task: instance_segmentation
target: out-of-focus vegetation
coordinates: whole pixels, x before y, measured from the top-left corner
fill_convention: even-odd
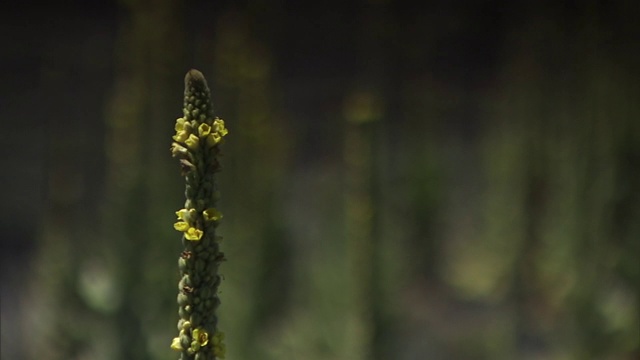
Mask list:
[[[169,347],[176,330],[177,261],[181,246],[172,224],[182,201],[180,172],[168,152],[175,118],[181,116],[183,76],[190,67],[200,68],[210,81],[216,113],[225,118],[229,132],[220,175],[223,249],[229,261],[222,266],[220,328],[227,334],[227,359],[630,359],[640,356],[640,114],[637,69],[640,57],[631,44],[639,37],[634,2],[522,4],[467,2],[465,6],[439,2],[412,9],[393,1],[367,1],[316,5],[279,1],[241,6],[161,0],[153,3],[132,0],[104,5],[106,13],[57,10],[63,20],[56,31],[21,35],[38,45],[34,51],[15,45],[16,59],[37,55],[35,85],[19,98],[14,87],[1,114],[9,120],[33,108],[35,146],[16,154],[4,164],[25,175],[41,169],[42,176],[25,182],[25,176],[6,181],[9,187],[19,182],[44,194],[21,209],[4,206],[6,228],[37,226],[32,242],[9,232],[3,241],[2,358],[93,359],[171,359],[177,356]],[[29,269],[15,267],[10,257],[17,251],[28,258]],[[8,136],[7,146],[23,144],[23,137]]]

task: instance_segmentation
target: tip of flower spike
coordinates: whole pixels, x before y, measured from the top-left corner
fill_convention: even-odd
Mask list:
[[[199,71],[195,69],[190,69],[185,76],[185,88],[189,88],[193,87],[199,90],[203,90],[209,87],[203,74]]]

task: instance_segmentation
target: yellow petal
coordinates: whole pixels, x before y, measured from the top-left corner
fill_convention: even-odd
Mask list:
[[[210,134],[211,130],[211,126],[205,123],[202,123],[198,128],[198,132],[200,137],[204,137]]]
[[[220,142],[221,138],[219,134],[216,132],[212,133],[211,133],[206,137],[207,143],[208,147],[212,147],[216,145]]]
[[[213,131],[217,133],[221,138],[227,135],[228,134],[228,130],[226,128],[223,120],[219,118],[216,118],[213,123]]]
[[[177,337],[176,337],[172,339],[171,349],[178,351],[182,351],[183,349],[181,345],[180,339]]]
[[[176,135],[173,136],[173,140],[174,140],[177,142],[185,142],[189,137],[189,135],[187,131],[183,130],[179,131],[178,131]]]
[[[192,227],[185,231],[184,237],[188,240],[200,240],[203,234],[203,231],[200,230]]]
[[[216,117],[213,123],[213,127],[215,132],[217,132],[224,128],[225,127],[224,122],[225,121],[221,119],[217,117]]]
[[[193,330],[192,336],[197,342],[200,346],[204,346],[208,344],[209,339],[208,334],[205,329],[200,328],[196,328],[198,329]]]
[[[197,213],[198,212],[194,209],[181,209],[175,212],[178,219],[188,223],[192,222],[196,219]]]
[[[185,120],[184,118],[178,118],[176,121],[175,128],[176,132],[180,132],[180,131],[184,130]]]
[[[184,142],[187,147],[192,150],[197,150],[199,142],[199,140],[197,136],[193,134],[191,134]]]
[[[174,224],[174,228],[178,231],[188,231],[189,229],[189,224],[183,221],[179,221]]]
[[[185,216],[188,212],[187,209],[181,209],[175,212],[175,213],[179,221],[180,220],[186,220],[185,217]]]

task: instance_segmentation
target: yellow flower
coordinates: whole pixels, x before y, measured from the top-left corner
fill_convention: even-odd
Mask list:
[[[221,119],[216,117],[216,118],[213,123],[213,125],[214,131],[220,133],[221,136],[225,136],[228,132],[224,124],[224,120]]]
[[[214,208],[209,208],[203,211],[203,216],[206,221],[219,221],[223,216],[221,212]]]
[[[180,231],[184,232],[189,230],[189,225],[188,223],[183,221],[179,221],[174,224],[174,228],[178,231]]]
[[[180,132],[180,131],[184,130],[185,126],[185,121],[187,121],[183,118],[178,118],[176,121],[175,128],[176,132]]]
[[[211,131],[211,126],[205,123],[202,123],[198,128],[198,132],[200,137],[204,137],[208,135]]]
[[[188,211],[187,209],[181,209],[175,212],[175,213],[179,221],[180,220],[184,220],[185,219],[185,215],[189,212]]]
[[[207,145],[210,147],[212,147],[216,145],[220,142],[221,138],[219,134],[216,132],[212,133],[211,133],[206,137]]]
[[[193,134],[190,134],[186,140],[184,140],[185,145],[190,149],[195,151],[198,148],[199,140],[197,136]]]
[[[183,130],[179,131],[178,131],[176,135],[173,136],[173,139],[177,142],[183,143],[184,142],[189,138],[189,134],[187,131]]]
[[[178,337],[173,338],[171,348],[172,349],[178,351],[182,351],[183,349],[181,345],[180,338]]]
[[[203,231],[192,227],[190,227],[185,233],[184,235],[186,240],[200,240],[203,234]]]
[[[185,156],[188,154],[188,150],[186,148],[175,142],[173,142],[171,148],[171,152],[173,157],[179,156]]]
[[[203,328],[198,328],[193,330],[192,335],[193,339],[197,341],[197,342],[200,346],[204,346],[208,344],[209,339],[208,334]]]
[[[190,210],[185,209],[181,209],[175,212],[178,219],[188,223],[189,222],[191,222],[196,219],[197,213],[195,209],[188,209]]]

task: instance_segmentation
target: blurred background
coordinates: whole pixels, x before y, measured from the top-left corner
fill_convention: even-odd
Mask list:
[[[638,4],[634,1],[432,1],[412,5],[390,0],[301,2],[284,0],[262,1],[101,0],[43,4],[15,2],[0,13],[3,43],[0,117],[2,125],[2,343],[2,359],[173,359],[178,355],[168,348],[177,331],[177,260],[181,250],[180,235],[173,230],[174,212],[183,206],[183,184],[178,165],[169,152],[175,119],[181,115],[184,74],[192,67],[201,70],[209,81],[217,115],[225,119],[229,132],[220,175],[223,247],[229,261],[222,265],[220,328],[227,336],[227,359],[637,359],[640,355],[640,109]]]

